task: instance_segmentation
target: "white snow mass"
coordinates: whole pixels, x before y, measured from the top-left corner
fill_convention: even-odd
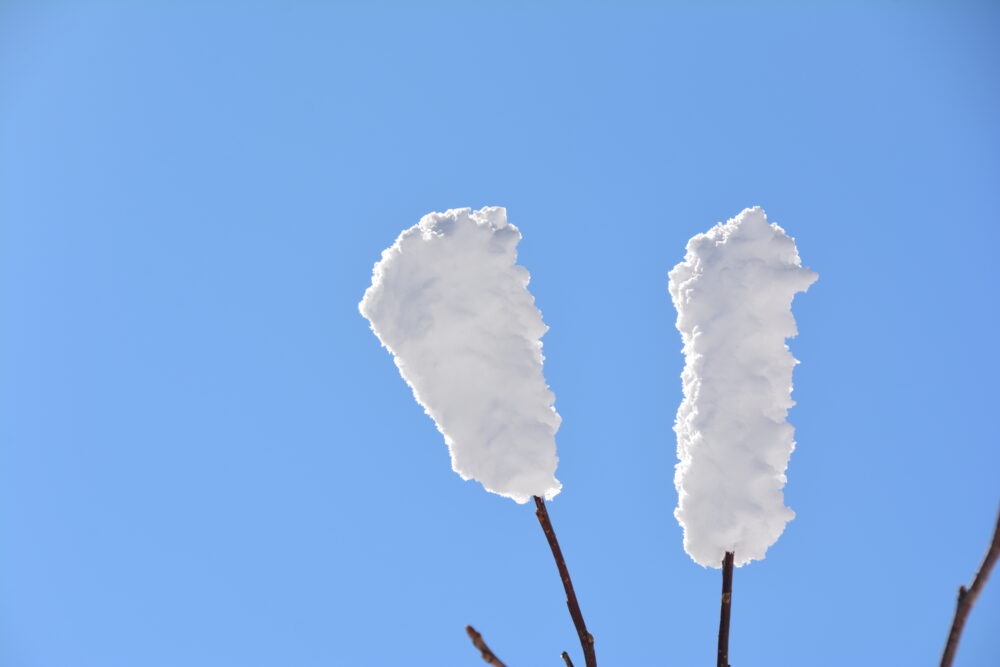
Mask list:
[[[806,290],[819,276],[801,265],[795,242],[777,224],[768,224],[764,210],[756,206],[688,241],[685,259],[669,273],[669,290],[678,314],[676,326],[681,333],[686,364],[682,374],[684,397],[675,419],[679,458],[674,481],[680,499],[675,514],[684,531],[684,549],[700,565],[720,568],[726,551],[734,551],[737,565],[764,558],[768,548],[777,540],[795,513],[784,505],[785,470],[794,447],[794,429],[785,419],[791,406],[792,372],[796,362],[784,340],[798,334],[790,306],[795,294]]]
[[[453,470],[464,479],[477,479],[487,490],[523,503],[535,495],[551,499],[562,487],[554,475],[557,464],[555,434],[561,422],[542,372],[541,338],[548,329],[527,288],[530,273],[516,263],[516,247],[522,236],[517,228],[507,222],[505,208],[486,207],[474,212],[467,208],[428,214],[416,225],[402,233],[374,267],[372,283],[358,307],[394,360],[417,400],[434,421],[450,450]]]

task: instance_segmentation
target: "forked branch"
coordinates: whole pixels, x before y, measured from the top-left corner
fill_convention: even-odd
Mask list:
[[[956,610],[951,628],[940,663],[940,667],[951,667],[956,653],[965,623],[973,605],[985,584],[993,567],[1000,556],[1000,514],[998,514],[997,524],[989,547],[982,563],[969,588],[964,586],[959,587]]]
[[[567,605],[579,637],[585,660],[586,667],[597,667],[593,636],[588,632],[563,555],[555,534],[543,499],[538,496],[534,496],[536,507],[536,514],[548,542],[557,566],[567,597]],[[568,655],[564,653],[564,659],[570,666],[572,663],[568,661]]]

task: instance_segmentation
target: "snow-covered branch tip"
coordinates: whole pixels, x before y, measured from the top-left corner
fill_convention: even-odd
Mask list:
[[[684,530],[684,548],[694,561],[706,567],[719,568],[726,552],[736,552],[736,567],[762,558],[795,514],[784,505],[785,470],[795,444],[793,428],[785,419],[791,406],[792,372],[796,363],[785,341],[798,333],[790,307],[795,294],[806,290],[818,275],[802,266],[794,241],[777,224],[769,223],[763,210],[756,206],[688,241],[685,259],[669,272],[669,291],[678,314],[676,325],[681,334],[686,361],[682,376],[684,396],[676,417],[678,459],[674,482],[679,498],[675,515]]]
[[[557,462],[555,436],[561,420],[553,405],[555,399],[543,376],[542,336],[548,330],[529,290],[529,271],[516,264],[520,230],[507,221],[505,208],[486,207],[474,212],[467,208],[428,214],[416,225],[402,232],[393,245],[383,252],[359,308],[384,347],[388,349],[415,398],[433,420],[449,448],[453,470],[464,479],[477,479],[487,490],[526,504],[535,494],[551,500],[562,488],[555,476]]]

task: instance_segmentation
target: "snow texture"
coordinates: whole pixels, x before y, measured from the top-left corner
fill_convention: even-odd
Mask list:
[[[487,490],[523,503],[535,495],[551,499],[562,487],[554,475],[557,464],[555,434],[561,422],[542,372],[542,337],[547,329],[528,289],[529,272],[516,264],[516,247],[522,236],[517,228],[507,222],[505,208],[486,207],[474,212],[467,208],[428,214],[416,225],[403,232],[375,266],[372,281],[359,307],[383,345],[389,350],[415,397],[434,421],[450,450],[453,470],[464,479],[477,479]]]
[[[684,530],[684,549],[700,565],[720,568],[726,551],[734,551],[737,566],[764,558],[768,548],[777,540],[795,513],[784,505],[785,470],[794,447],[794,430],[786,420],[787,410],[795,404],[791,399],[793,367],[797,364],[784,340],[798,334],[790,306],[795,294],[806,290],[819,276],[801,265],[795,242],[777,224],[768,224],[764,210],[758,207],[742,211],[737,217],[689,240],[685,259],[670,272],[669,290],[678,314],[677,325],[682,337],[686,363],[682,375],[684,398],[677,413],[676,426],[679,459],[674,480],[680,498],[675,515]]]

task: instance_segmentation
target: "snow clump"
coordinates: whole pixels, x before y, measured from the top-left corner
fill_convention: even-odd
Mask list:
[[[768,548],[776,541],[795,513],[784,505],[785,470],[795,445],[793,428],[785,419],[791,406],[792,372],[796,363],[784,340],[798,334],[791,307],[794,294],[805,291],[819,276],[801,265],[795,242],[777,224],[769,224],[764,211],[757,206],[689,240],[685,259],[669,272],[669,291],[678,313],[676,324],[681,334],[686,362],[682,375],[684,397],[676,416],[678,462],[674,481],[680,499],[675,515],[684,530],[684,549],[700,565],[720,568],[726,551],[734,552],[737,565],[764,558]]]
[[[429,214],[399,236],[374,267],[372,282],[359,306],[375,334],[393,356],[400,373],[443,436],[450,451],[453,470],[464,479],[477,479],[487,490],[523,503],[535,495],[551,499],[562,487],[554,475],[557,464],[555,434],[562,420],[553,407],[554,397],[543,376],[542,336],[548,330],[528,288],[529,272],[516,264],[516,247],[522,236],[517,228],[507,222],[505,208],[486,207],[474,212],[467,208]]]

